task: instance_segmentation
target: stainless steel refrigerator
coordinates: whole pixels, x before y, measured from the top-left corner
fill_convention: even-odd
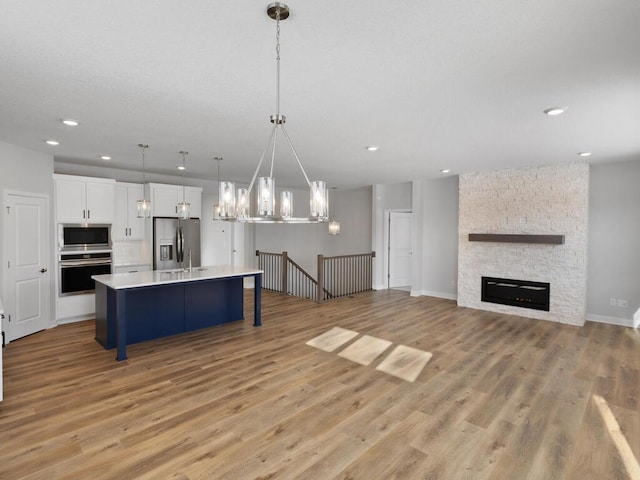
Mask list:
[[[174,218],[153,217],[153,240],[154,244],[153,257],[153,270],[160,270],[197,267],[201,266],[200,247],[200,219],[183,220]]]

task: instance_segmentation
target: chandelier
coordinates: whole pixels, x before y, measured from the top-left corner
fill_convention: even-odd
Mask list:
[[[280,21],[288,18],[290,13],[289,7],[285,3],[275,2],[268,5],[267,13],[270,18],[276,20],[276,114],[270,116],[270,121],[273,125],[270,137],[263,151],[248,188],[240,188],[236,190],[233,182],[225,181],[219,181],[219,197],[217,207],[217,219],[253,223],[319,223],[328,221],[328,193],[325,181],[310,181],[285,128],[286,117],[280,113]],[[308,217],[293,217],[293,192],[285,190],[280,192],[279,204],[276,209],[274,168],[276,153],[276,146],[279,133],[285,139],[293,154],[309,188],[310,213]],[[269,176],[257,176],[269,150],[271,158]],[[255,185],[255,215],[251,216],[250,198]]]

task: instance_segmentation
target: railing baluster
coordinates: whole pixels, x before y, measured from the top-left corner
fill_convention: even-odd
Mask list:
[[[321,303],[328,299],[338,298],[372,290],[374,252],[364,254],[346,255],[330,257],[319,255],[317,261],[318,277],[317,281],[288,256],[288,252],[276,253],[269,253],[256,250],[258,268],[264,271],[262,289],[280,292],[284,295],[290,295],[314,300]]]

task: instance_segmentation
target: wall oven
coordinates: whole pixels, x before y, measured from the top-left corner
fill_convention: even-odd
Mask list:
[[[77,253],[61,253],[59,256],[59,284],[60,288],[59,295],[64,296],[78,294],[91,293],[95,291],[95,282],[90,278],[94,275],[111,274],[112,270],[112,263],[111,252],[79,252]]]
[[[111,249],[111,224],[58,224],[58,241],[60,251],[74,251],[103,250]]]

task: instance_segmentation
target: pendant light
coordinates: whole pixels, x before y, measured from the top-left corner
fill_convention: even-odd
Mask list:
[[[220,206],[219,202],[217,202],[213,204],[213,220],[219,220],[220,218]],[[214,160],[217,161],[217,178],[218,188],[220,185],[220,162],[223,160],[222,157],[214,157]]]
[[[340,233],[340,222],[336,219],[334,215],[329,218],[331,219],[330,220],[328,226],[328,233],[331,235],[339,235]],[[338,187],[333,187],[330,189],[332,189],[334,193],[333,197],[334,209],[334,213],[335,215],[335,210],[336,195],[335,191]]]
[[[266,145],[247,189],[238,188],[235,200],[235,210],[230,209],[224,218],[221,214],[221,219],[257,223],[309,223],[326,222],[328,218],[328,194],[325,181],[310,181],[303,167],[299,157],[284,126],[287,118],[280,113],[280,21],[289,18],[290,10],[286,4],[279,2],[268,4],[267,15],[276,22],[276,113],[270,116],[270,121],[273,125],[270,137]],[[291,191],[282,191],[280,197],[279,213],[275,209],[275,186],[274,169],[276,153],[276,148],[279,132],[284,137],[293,154],[309,188],[310,213],[309,217],[293,217],[293,195]],[[261,166],[269,149],[271,154],[269,176],[258,176]],[[249,200],[254,186],[256,186],[255,199],[257,216],[251,216]],[[225,182],[227,188],[224,193],[229,199],[234,185],[230,182]],[[224,191],[220,188],[221,196]]]
[[[142,154],[142,176],[143,194],[143,198],[137,201],[137,218],[151,218],[151,204],[150,200],[147,200],[144,193],[145,175],[145,150],[150,146],[143,144],[138,144],[138,146],[141,150]]]
[[[178,218],[186,220],[190,218],[190,204],[186,202],[186,198],[185,191],[186,190],[185,183],[185,170],[186,172],[185,158],[188,153],[187,151],[180,151],[182,158],[182,167],[183,181],[182,202],[177,204],[177,212]]]
[[[220,181],[219,178],[220,163],[222,160],[221,156],[218,159],[218,189],[219,195],[218,202],[219,218],[223,219],[232,218],[235,216],[236,210],[236,200],[235,183],[228,181]]]

